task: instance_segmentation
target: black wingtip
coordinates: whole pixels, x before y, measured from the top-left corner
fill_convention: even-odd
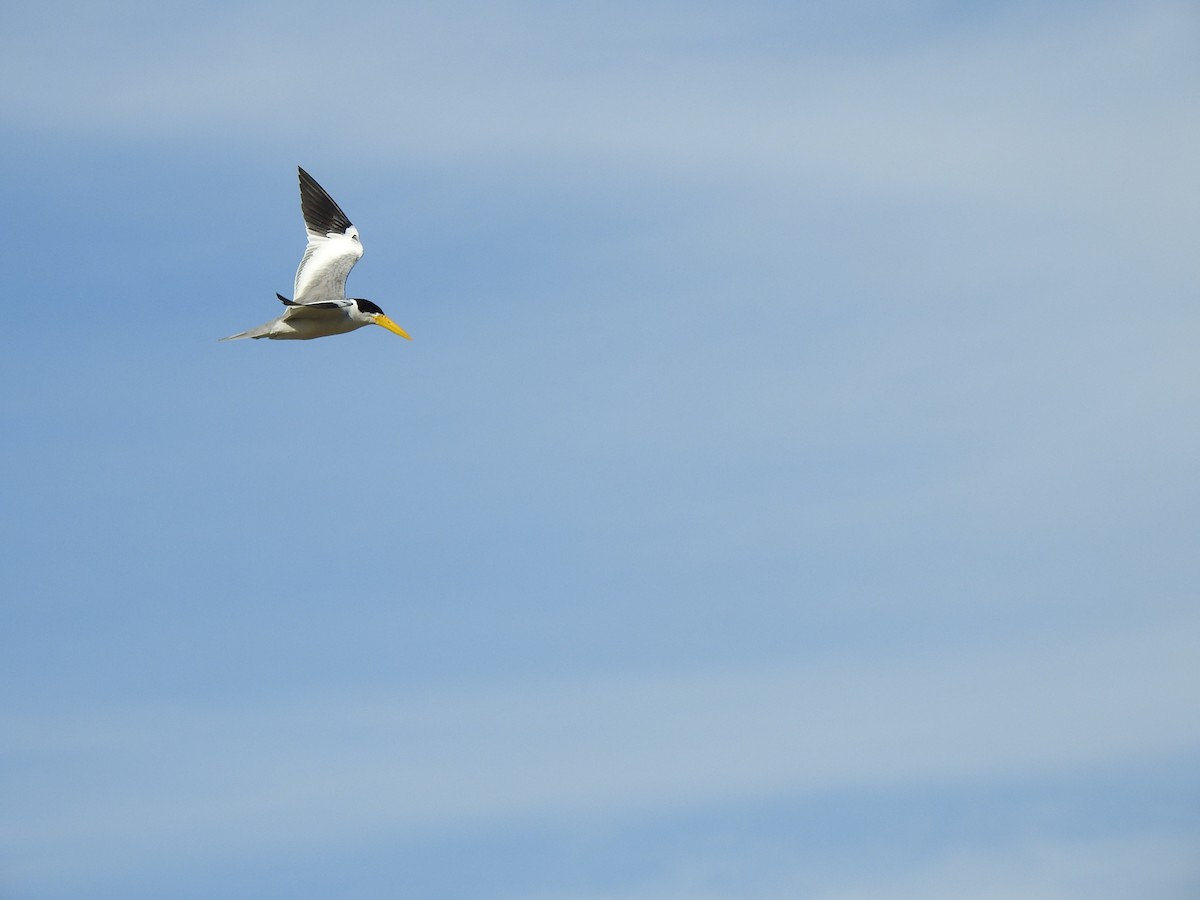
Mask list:
[[[297,305],[294,301],[290,300],[277,292],[276,296],[285,306],[293,306]]]
[[[338,205],[330,196],[303,167],[298,166],[302,212],[307,228],[319,234],[337,233],[343,234],[350,228],[352,223]]]

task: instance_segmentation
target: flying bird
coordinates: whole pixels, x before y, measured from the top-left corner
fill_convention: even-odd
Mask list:
[[[302,211],[309,240],[296,274],[292,299],[276,294],[286,308],[283,315],[257,327],[220,339],[231,340],[244,338],[282,340],[305,340],[349,332],[368,325],[378,325],[406,339],[412,338],[370,300],[346,297],[345,286],[348,274],[363,253],[359,233],[329,194],[302,168],[298,167]]]

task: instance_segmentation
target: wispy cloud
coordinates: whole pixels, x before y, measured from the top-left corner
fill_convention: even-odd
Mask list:
[[[139,40],[127,25],[146,16],[136,3],[107,17],[54,26],[55,39],[30,40],[28,32],[51,28],[49,18],[10,31],[4,64],[10,73],[38,72],[29,89],[5,96],[4,116],[11,124],[72,133],[203,138],[236,124],[252,142],[291,140],[364,159],[523,161],[536,166],[572,159],[617,161],[682,177],[769,182],[778,190],[797,183],[833,183],[859,191],[940,191],[1024,206],[1054,202],[1103,210],[1117,199],[1151,209],[1177,205],[1180,184],[1196,184],[1192,166],[1200,136],[1184,73],[1193,71],[1200,24],[1190,5],[1164,2],[1130,8],[1118,5],[1055,11],[1018,9],[951,30],[936,28],[937,14],[916,4],[849,7],[836,16],[775,17],[755,8],[612,10],[563,18],[535,3],[499,15],[485,6],[470,6],[471,28],[460,28],[460,13],[421,5],[331,19],[318,7],[261,5],[250,11],[228,8]],[[879,21],[876,40],[857,45],[850,37],[867,20]],[[788,31],[790,52],[770,53],[772,30]]]
[[[1147,895],[1181,900],[1192,895],[1200,881],[1200,869],[1193,863],[1200,833],[1181,836],[1150,833],[1114,838],[1107,836],[1066,838],[1051,834],[1025,835],[985,847],[966,846],[917,860],[906,859],[884,867],[885,873],[865,870],[861,864],[833,873],[808,859],[788,861],[785,849],[771,854],[743,846],[735,863],[725,854],[686,860],[634,886],[605,892],[546,894],[536,900],[790,900],[800,892],[814,900],[956,900],[965,896],[982,900],[1091,900],[1114,900]]]
[[[10,216],[22,250],[13,295],[72,297],[74,357],[35,316],[6,362],[23,433],[11,446],[12,484],[4,664],[14,708],[0,722],[5,784],[0,833],[7,883],[75,894],[104,881],[122,896],[149,858],[171,873],[302,848],[338,853],[369,835],[441,836],[457,856],[474,836],[587,822],[611,828],[741,804],[837,805],[828,796],[1070,779],[1082,772],[1141,772],[1196,752],[1195,486],[1197,354],[1197,13],[1191,4],[573,4],[258,4],[180,10],[139,2],[14,7],[0,36],[0,119],[31,179],[12,178],[38,228]],[[1105,813],[1098,831],[1013,828],[824,880],[807,878],[789,848],[756,856],[752,837],[737,840],[725,883],[689,851],[617,886],[583,877],[553,898],[745,898],[892,896],[1101,896],[1138,883],[1140,857],[1169,890],[1196,823],[1156,831]],[[367,234],[368,260],[352,277],[364,296],[405,298],[419,340],[401,357],[351,342],[206,356],[195,319],[217,320],[290,275],[301,236],[289,171],[295,161],[317,170]],[[295,475],[303,460],[353,460],[345,480]],[[247,162],[267,155],[280,182],[259,192]],[[62,169],[29,165],[47,147],[62,152]],[[96,316],[95,289],[129,315]],[[165,320],[185,332],[186,351],[162,338]],[[206,251],[228,262],[198,280]],[[97,229],[97,208],[121,225]]]
[[[10,785],[2,836],[22,877],[31,881],[64,877],[72,865],[81,879],[130,869],[143,855],[226,858],[232,851],[337,841],[374,831],[441,832],[544,819],[624,818],[719,803],[838,789],[949,784],[1091,769],[1142,756],[1185,751],[1200,745],[1200,729],[1189,714],[1199,700],[1193,651],[1200,624],[1049,644],[910,653],[897,648],[873,659],[816,660],[794,665],[455,692],[408,693],[399,697],[329,696],[253,709],[180,707],[8,718],[5,755],[20,761],[21,781]]]

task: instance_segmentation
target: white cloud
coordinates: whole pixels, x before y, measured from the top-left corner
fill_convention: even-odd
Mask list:
[[[1200,868],[1195,861],[1200,834],[1148,834],[1120,837],[1080,838],[1036,837],[994,847],[964,849],[929,860],[890,879],[864,878],[853,888],[837,887],[813,893],[813,900],[950,900],[967,897],[977,900],[1119,900],[1131,897],[1185,898],[1193,895],[1200,882]]]
[[[1200,833],[1166,835],[1150,831],[1119,836],[1077,837],[1034,833],[1008,837],[987,846],[962,845],[866,870],[858,865],[839,872],[807,859],[790,858],[782,851],[767,854],[745,845],[711,858],[680,860],[639,884],[610,892],[548,893],[537,900],[790,900],[798,896],[819,900],[1007,900],[1122,900],[1132,897],[1191,898],[1200,882],[1200,869],[1195,860]]]
[[[115,710],[74,715],[9,717],[4,728],[10,783],[0,835],[22,877],[34,881],[67,875],[63,859],[75,860],[82,878],[135,866],[142,856],[224,857],[247,849],[336,841],[381,829],[423,833],[545,819],[615,818],[832,789],[970,783],[995,778],[1073,772],[1196,748],[1200,731],[1192,712],[1200,698],[1194,653],[1200,622],[1063,643],[945,651],[914,650],[785,666],[426,693],[396,697],[328,696],[262,708]]]
[[[574,13],[568,18],[531,4],[498,14],[486,8],[369,7],[343,19],[321,11],[225,10],[184,26],[149,22],[153,36],[132,42],[128,21],[146,18],[136,9],[65,29],[29,22],[11,33],[5,55],[8,74],[38,72],[28,90],[7,93],[3,115],[10,123],[56,131],[164,137],[303,144],[313,151],[373,160],[418,159],[424,163],[517,160],[539,167],[556,162],[612,160],[686,177],[788,185],[831,182],[856,190],[944,191],[996,203],[1139,207],[1148,213],[1182,206],[1180,183],[1196,185],[1192,161],[1200,145],[1190,81],[1198,35],[1196,11],[1186,4],[1158,3],[1050,13],[1024,10],[972,28],[940,29],[928,10],[876,4],[874,19],[896,22],[896,41],[858,46],[846,35],[872,17],[872,5],[850,11],[837,23],[773,18],[755,10]],[[762,53],[773,27],[791,30],[792,53]]]
[[[735,7],[567,16],[545,7],[369,6],[329,18],[327,5],[200,9],[185,23],[151,3],[14,10],[0,38],[0,73],[20,88],[0,97],[8,133],[41,132],[71,141],[183,142],[344,158],[349,165],[537,170],[600,193],[612,168],[637,172],[630,185],[676,180],[700,210],[671,206],[646,230],[580,228],[595,270],[638,269],[578,286],[551,283],[520,309],[476,300],[454,311],[478,339],[438,348],[404,387],[441,440],[415,437],[410,423],[363,443],[391,470],[395,447],[423,440],[455,488],[493,501],[455,506],[441,484],[342,510],[345,525],[405,535],[414,520],[441,548],[505,524],[520,503],[534,535],[575,528],[616,555],[588,557],[592,567],[719,570],[720,553],[747,570],[761,562],[793,565],[755,617],[796,602],[805,546],[880,567],[869,578],[843,571],[821,610],[848,632],[886,604],[928,624],[942,611],[1030,608],[1042,602],[1072,640],[945,649],[950,627],[921,646],[869,656],[860,647],[789,665],[382,695],[303,696],[265,709],[251,703],[7,716],[0,737],[8,762],[0,834],[13,876],[29,883],[133,871],[147,859],[219,859],[265,847],[321,844],[381,829],[415,833],[589,816],[609,818],[842,788],[963,782],[1084,770],[1198,746],[1195,620],[1102,636],[1099,629],[1165,612],[1154,579],[1189,556],[1165,516],[1184,507],[1197,443],[1194,283],[1197,15],[1191,4],[1085,5],[1047,14],[1038,7],[951,29],[910,27],[894,41],[849,39],[856,22],[882,10],[898,21],[920,4],[861,4],[836,23],[809,9],[791,37],[771,45],[773,16]],[[1143,852],[1166,874],[1181,856],[1174,837],[1144,843],[1023,844],[929,861],[885,887],[867,877],[850,896],[978,896],[981,882],[1016,896],[1090,896],[1076,886],[1112,882]],[[822,216],[848,197],[884,199],[852,207],[838,239],[798,260],[801,244],[829,228]],[[577,343],[603,319],[657,330],[643,344]],[[907,534],[927,550],[902,586],[887,563]],[[705,897],[668,879],[630,897]],[[516,350],[487,333],[500,320],[533,336]],[[517,548],[514,569],[535,567],[543,550],[533,541]],[[530,291],[532,263],[499,290]],[[679,328],[709,328],[713,342],[675,338]],[[1104,580],[1104,609],[1093,608],[1090,587]],[[642,502],[604,506],[622,489]],[[399,273],[377,263],[355,279]],[[1163,545],[1164,568],[1138,542]],[[1191,596],[1169,584],[1174,611]]]

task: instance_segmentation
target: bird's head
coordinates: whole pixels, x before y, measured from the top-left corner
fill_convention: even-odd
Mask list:
[[[372,301],[360,298],[353,298],[352,301],[360,312],[370,318],[372,323],[380,326],[406,339],[411,339],[410,335],[383,313],[382,309]]]

